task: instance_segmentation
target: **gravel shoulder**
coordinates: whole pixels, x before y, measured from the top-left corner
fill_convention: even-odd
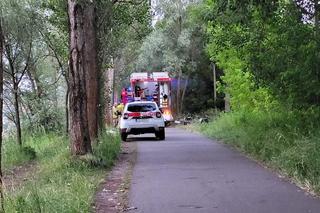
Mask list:
[[[137,148],[136,143],[126,142],[122,143],[121,152],[118,160],[115,165],[112,169],[108,174],[106,178],[100,185],[97,191],[94,202],[93,208],[93,212],[102,213],[113,213],[124,212],[129,208],[128,203],[128,194],[130,187],[130,181],[134,164],[136,160]]]

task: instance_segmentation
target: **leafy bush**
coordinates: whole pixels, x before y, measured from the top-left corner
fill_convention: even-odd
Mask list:
[[[50,132],[54,131],[55,132],[61,132],[64,130],[65,126],[65,113],[63,108],[59,108],[49,107],[51,106],[48,102],[47,104],[39,103],[41,105],[36,107],[36,109],[34,114],[27,116],[23,117],[22,122],[23,129],[24,129],[29,132],[36,133],[45,131]],[[39,100],[36,102],[40,102]]]
[[[32,160],[36,158],[36,153],[35,149],[29,146],[24,146],[21,151],[27,156],[29,156],[29,159]]]

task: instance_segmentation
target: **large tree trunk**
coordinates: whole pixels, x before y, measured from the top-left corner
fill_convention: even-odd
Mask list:
[[[3,66],[3,54],[4,50],[3,47],[4,41],[3,41],[2,22],[2,14],[0,14],[0,191],[1,207],[0,211],[3,212],[5,212],[4,207],[4,201],[3,184],[2,161],[2,142],[3,124],[3,71],[4,73]]]
[[[70,98],[69,104],[70,128],[71,150],[74,155],[81,155],[92,152],[88,121],[88,113],[92,108],[92,103],[89,104],[90,110],[88,110],[87,100],[87,89],[91,89],[95,87],[91,85],[86,86],[87,80],[86,78],[90,78],[93,76],[89,73],[93,63],[90,55],[92,50],[92,42],[90,39],[96,40],[92,33],[93,21],[94,5],[88,1],[68,0],[68,11],[70,26],[70,59],[69,80]],[[89,100],[93,102],[95,98],[90,97]]]
[[[94,3],[89,3],[90,2],[95,2],[91,0],[92,1],[86,1],[87,3],[83,3],[83,14],[85,18],[83,21],[84,36],[83,38],[85,47],[84,56],[85,59],[84,68],[86,71],[86,79],[87,101],[88,122],[89,128],[89,133],[91,142],[94,142],[97,137],[98,133],[98,120],[99,108],[98,104],[99,98],[99,90],[98,86],[99,82],[98,79],[97,52],[96,37],[95,14],[95,7]]]
[[[96,43],[98,67],[98,84],[99,90],[98,101],[99,105],[98,110],[98,131],[109,125],[108,120],[108,105],[107,101],[108,91],[106,90],[107,86],[108,77],[107,76],[105,65],[110,63],[110,51],[105,51],[105,45],[109,40],[108,36],[112,34],[112,12],[115,1],[96,1],[96,12],[95,16],[98,17],[96,23],[96,30],[97,38]]]

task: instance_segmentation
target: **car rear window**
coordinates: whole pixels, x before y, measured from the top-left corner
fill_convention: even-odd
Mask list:
[[[156,105],[151,103],[145,103],[141,104],[132,104],[128,105],[127,111],[134,112],[146,112],[155,111],[156,109]]]

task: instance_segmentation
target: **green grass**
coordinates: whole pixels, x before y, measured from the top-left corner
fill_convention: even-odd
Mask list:
[[[35,159],[36,155],[36,154],[33,149],[26,145],[25,145],[21,148],[16,142],[14,138],[8,138],[4,140],[3,149],[3,166],[5,170],[9,169],[15,166],[21,165],[29,162],[30,161]]]
[[[70,156],[69,143],[67,138],[56,134],[44,134],[31,136],[26,141],[26,145],[34,149],[36,153],[36,160],[38,163],[38,168],[34,174],[34,178],[25,182],[23,186],[11,192],[6,192],[6,197],[5,204],[6,212],[89,212],[93,199],[96,188],[106,174],[106,167],[110,167],[116,158],[120,148],[120,139],[118,135],[112,135],[105,133],[99,137],[99,145],[95,146],[93,158],[97,162],[93,164],[88,161],[76,159]],[[11,156],[8,151],[7,162],[22,163],[23,157],[16,158]]]
[[[230,144],[247,153],[257,159],[266,163],[270,166],[279,170],[311,190],[319,194],[320,192],[320,139],[319,114],[318,110],[313,109],[308,111],[298,111],[264,112],[235,112],[222,114],[216,119],[207,124],[203,124],[195,128],[199,131],[210,137],[220,139],[224,142]]]

